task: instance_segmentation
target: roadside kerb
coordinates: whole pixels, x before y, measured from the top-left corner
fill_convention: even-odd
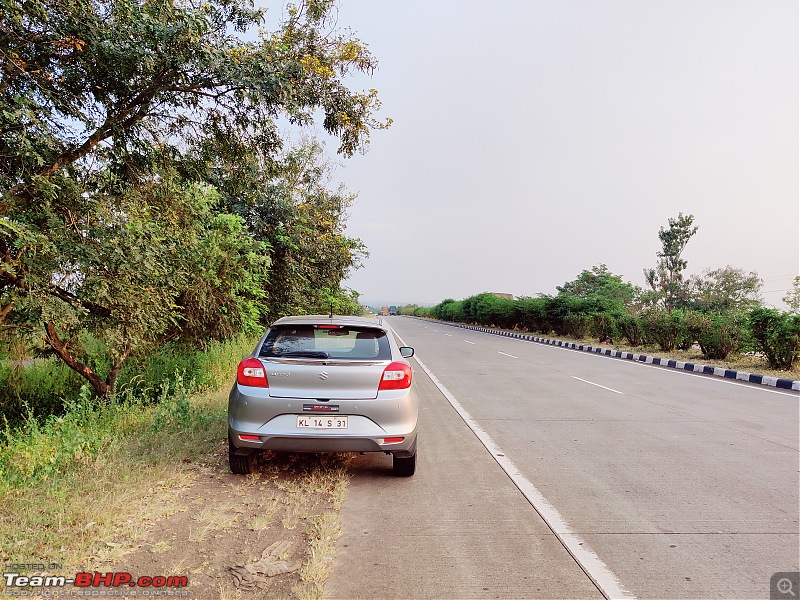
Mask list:
[[[414,317],[423,321],[481,332],[570,349],[592,353],[604,356],[629,360],[692,372],[721,377],[727,379],[737,380],[789,390],[800,391],[800,381],[755,374],[718,367],[615,350],[594,346],[556,340],[531,335],[505,331],[471,325]]]

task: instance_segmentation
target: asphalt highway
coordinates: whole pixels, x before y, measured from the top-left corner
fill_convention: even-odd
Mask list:
[[[388,319],[399,338],[416,349],[415,383],[422,402],[416,476],[407,479],[392,477],[390,456],[362,455],[353,464],[350,491],[342,512],[343,532],[325,596],[334,598],[769,598],[772,574],[799,570],[798,512],[800,505],[800,398],[798,394],[548,346],[402,317]]]

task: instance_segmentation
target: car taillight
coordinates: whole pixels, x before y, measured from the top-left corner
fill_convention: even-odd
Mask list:
[[[237,382],[242,385],[268,388],[268,382],[263,364],[258,359],[252,358],[248,358],[241,361],[238,366],[237,373]]]
[[[404,363],[398,362],[394,362],[389,364],[383,372],[379,386],[379,390],[408,389],[412,383],[412,371],[410,366]]]

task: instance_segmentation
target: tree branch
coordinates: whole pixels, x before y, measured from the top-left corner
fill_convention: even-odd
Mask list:
[[[77,360],[75,356],[70,353],[66,343],[61,340],[56,331],[55,324],[51,321],[46,321],[45,326],[46,334],[43,339],[48,345],[52,347],[60,358],[72,369],[86,379],[92,386],[100,397],[107,397],[111,391],[108,385],[95,373],[86,365]]]
[[[74,294],[56,285],[54,285],[49,291],[50,294],[73,306],[78,305],[89,311],[93,315],[101,317],[108,317],[112,315],[112,310],[106,307],[86,300],[82,300]]]
[[[51,175],[59,169],[83,157],[102,141],[110,137],[118,127],[129,128],[147,115],[147,110],[158,92],[164,89],[163,85],[166,79],[174,77],[175,73],[174,69],[161,71],[154,79],[152,83],[133,97],[130,101],[115,114],[106,118],[105,122],[87,139],[79,146],[63,152],[56,157],[51,164],[39,170],[34,177]],[[9,190],[10,197],[19,196],[26,193],[30,194],[27,182],[21,182]]]
[[[0,326],[4,325],[5,320],[10,313],[15,303],[12,298],[7,305],[0,308]]]

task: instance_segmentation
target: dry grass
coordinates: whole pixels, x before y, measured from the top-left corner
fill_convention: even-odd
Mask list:
[[[206,504],[200,498],[190,501],[182,491],[190,489],[199,476],[218,473],[219,447],[226,434],[226,394],[221,390],[191,399],[192,408],[205,414],[177,436],[173,430],[152,432],[153,407],[127,413],[118,438],[89,464],[44,480],[40,485],[16,489],[7,494],[0,509],[0,559],[8,563],[54,562],[66,569],[107,570],[109,564],[122,562],[131,551],[143,547],[163,561],[170,557],[178,558],[179,543],[172,538],[157,539],[163,523],[186,512],[188,541],[201,546],[219,543],[220,536],[237,538],[238,528],[284,538],[295,537],[303,563],[299,579],[289,592],[301,598],[320,598],[340,530],[338,512],[344,500],[348,484],[347,467],[352,455],[295,455],[265,456],[256,474],[236,480],[229,499]],[[243,597],[227,581],[211,592],[223,599]],[[203,566],[180,562],[163,566],[178,574]]]
[[[294,592],[296,596],[302,600],[315,600],[323,598],[324,585],[329,575],[336,552],[335,543],[341,533],[341,522],[338,512],[332,511],[327,511],[316,516],[309,522],[307,527],[308,543],[307,558],[300,571],[301,585],[295,587]]]

